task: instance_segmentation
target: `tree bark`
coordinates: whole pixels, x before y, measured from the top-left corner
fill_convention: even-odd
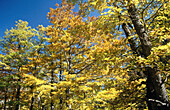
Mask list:
[[[51,97],[51,103],[50,107],[51,105],[51,110],[54,110],[53,97],[53,93],[52,95],[53,90],[52,88],[50,93]],[[51,84],[55,83],[54,82],[54,69],[52,69],[51,74]],[[52,67],[54,63],[52,61]],[[53,85],[50,86],[53,87]]]
[[[15,107],[15,110],[19,110],[20,102],[20,94],[21,86],[22,85],[18,84],[17,91],[16,98],[17,103]],[[19,84],[21,80],[21,78],[20,73],[19,76],[18,82]],[[20,68],[19,66],[18,70],[18,72]]]
[[[31,103],[30,110],[33,110],[33,106],[34,98],[32,95]]]
[[[5,95],[4,106],[4,110],[6,110],[7,100],[7,94],[8,88],[6,88],[5,91]]]
[[[138,35],[141,43],[142,53],[143,53],[145,58],[150,55],[151,51],[150,53],[151,49],[151,42],[150,42],[146,31],[144,27],[139,18],[139,16],[137,12],[137,7],[136,9],[135,5],[132,4],[129,8],[128,11],[129,14],[133,24],[135,28],[136,32]]]
[[[122,27],[125,33],[126,37],[127,38],[131,48],[133,52],[134,53],[138,55],[139,57],[140,53],[137,48],[137,46],[133,38],[129,38],[131,39],[128,38],[132,35],[131,34],[130,30],[125,22],[124,24],[123,22]]]
[[[62,81],[62,61],[61,60],[62,58],[60,54],[60,64],[59,77],[59,82]],[[63,97],[62,96],[58,97],[60,98],[59,105],[59,109],[62,110],[63,108]]]
[[[16,98],[17,103],[15,109],[15,110],[19,110],[19,107],[20,103],[19,105],[20,101],[20,91],[21,87],[19,83],[18,85]],[[20,78],[19,81],[20,83]]]
[[[147,78],[147,83],[146,85],[147,89],[147,93],[146,97],[147,99],[147,103],[149,110],[169,110],[169,99],[166,90],[165,85],[162,80],[161,74],[157,74],[157,71],[158,73],[157,67],[153,68],[149,67],[145,67],[145,71],[144,72]],[[148,35],[144,27],[139,18],[139,16],[137,12],[137,9],[134,4],[133,4],[129,6],[128,12],[129,14],[136,31],[136,32],[138,35],[141,43],[140,47],[142,48],[142,52],[139,55],[145,58],[146,58],[150,55],[151,51],[151,42],[149,40]],[[136,47],[133,46],[130,41],[131,49],[134,50],[135,50]],[[124,30],[127,37],[127,33],[125,29]]]

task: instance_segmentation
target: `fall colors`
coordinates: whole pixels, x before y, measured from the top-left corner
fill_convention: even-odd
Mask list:
[[[170,81],[169,77],[170,71],[170,42],[169,21],[170,5],[168,5],[168,0],[89,0],[85,2],[82,0],[63,0],[61,4],[57,4],[55,9],[51,8],[47,16],[51,25],[47,27],[40,25],[36,28],[31,28],[27,22],[22,20],[16,21],[16,25],[11,29],[6,31],[4,36],[0,42],[0,77],[0,108],[5,110],[9,109],[14,110],[94,110],[132,110],[130,109],[139,110],[169,110]],[[88,16],[89,12],[97,10],[100,16]],[[79,8],[78,12],[73,12],[74,5],[78,4]]]

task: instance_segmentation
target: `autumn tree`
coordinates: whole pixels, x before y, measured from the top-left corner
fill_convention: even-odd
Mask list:
[[[113,100],[120,91],[116,91],[115,86],[120,84],[119,88],[126,80],[127,74],[126,70],[121,68],[113,67],[113,62],[110,62],[110,59],[118,63],[124,62],[119,60],[121,56],[116,53],[124,53],[127,49],[118,47],[124,43],[116,39],[111,39],[114,35],[107,33],[103,33],[100,29],[98,32],[97,28],[93,28],[93,25],[98,25],[95,17],[89,17],[87,21],[84,21],[82,17],[77,13],[73,12],[72,9],[74,8],[72,4],[67,4],[64,0],[60,7],[56,4],[57,8],[52,10],[48,13],[48,17],[52,25],[45,28],[40,28],[46,32],[46,39],[47,41],[45,51],[42,53],[47,53],[43,55],[38,54],[32,57],[30,56],[27,58],[31,61],[24,67],[25,78],[24,81],[27,86],[34,87],[33,92],[31,88],[29,90],[32,94],[31,97],[34,97],[34,100],[40,100],[40,104],[34,101],[34,108],[51,109],[57,108],[58,109],[90,109],[106,107],[109,108],[109,103],[104,104],[104,101],[108,101]],[[118,72],[124,73],[124,75],[116,76]],[[33,67],[36,66],[36,70],[34,70],[29,67]],[[113,41],[116,44],[112,45]],[[38,74],[34,75],[35,71],[37,73]],[[117,83],[114,78],[117,78]],[[114,84],[110,83],[114,81]],[[94,24],[91,22],[95,22]],[[110,53],[110,55],[107,54]]]
[[[18,110],[19,108],[24,109],[43,109],[41,110],[49,109],[53,110],[58,109],[83,109],[131,109],[168,110],[169,106],[169,99],[165,87],[169,87],[168,83],[169,71],[169,20],[168,16],[169,8],[168,1],[164,0],[132,0],[90,0],[83,2],[83,0],[67,0],[69,1],[63,0],[61,5],[57,4],[55,9],[51,8],[47,16],[51,24],[50,26],[44,27],[41,25],[38,26],[38,30],[30,28],[27,22],[22,21],[18,21],[16,27],[6,32],[4,37],[1,42],[0,66],[2,78],[0,80],[1,88],[0,93],[4,97],[0,97],[3,101],[2,107],[5,109],[9,108]],[[75,3],[78,3],[79,9],[77,13],[73,11]],[[93,11],[98,11],[96,17],[87,15]]]
[[[86,2],[79,1],[80,9],[80,13],[83,11],[87,13],[91,10],[97,10],[101,15],[98,20],[98,23],[102,25],[107,27],[112,26],[113,30],[118,31],[123,31],[129,44],[132,55],[134,61],[129,64],[127,69],[131,70],[132,66],[139,75],[142,75],[141,71],[147,79],[146,84],[147,92],[146,99],[149,110],[165,109],[169,109],[169,101],[167,93],[165,87],[165,80],[169,74],[169,65],[168,67],[169,59],[169,35],[168,37],[169,31],[169,14],[168,16],[169,10],[168,1],[166,0],[122,0],[94,0],[89,0]],[[104,28],[103,31],[110,32],[109,28]],[[78,2],[78,1],[74,1],[74,3]],[[122,26],[122,29],[119,27]]]
[[[3,83],[2,86],[6,87],[2,89],[3,93],[1,93],[5,96],[4,103],[4,109],[8,109],[5,107],[8,107],[10,109],[14,109],[18,110],[19,108],[22,104],[26,104],[26,102],[22,101],[21,100],[25,93],[25,90],[23,82],[23,72],[24,68],[23,68],[29,61],[29,59],[27,59],[28,55],[29,57],[32,50],[33,49],[31,49],[35,43],[33,42],[35,41],[33,37],[35,37],[38,33],[38,31],[28,26],[28,22],[27,22],[21,20],[17,21],[15,27],[10,29],[5,32],[5,36],[2,38],[1,43],[1,55],[0,59],[1,65],[0,64],[1,70],[1,82]]]

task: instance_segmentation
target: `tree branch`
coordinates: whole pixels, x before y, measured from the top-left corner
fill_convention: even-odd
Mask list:
[[[130,30],[125,22],[124,24],[123,22],[122,27],[126,35],[126,39],[127,37],[129,44],[130,42],[130,46],[132,50],[135,54],[140,55],[140,54],[137,49],[137,46],[134,40],[132,39],[134,38],[128,38],[132,35],[131,34]]]
[[[153,23],[154,19],[158,16],[156,16],[159,10],[162,8],[163,4],[162,4],[155,13],[156,14],[154,14],[149,18],[144,21],[146,22],[152,18],[153,18],[152,22],[150,23],[148,27],[151,27],[149,26]],[[148,29],[148,28],[147,27],[147,29]]]
[[[148,36],[144,27],[140,20],[139,16],[137,12],[137,9],[134,4],[133,4],[129,6],[128,12],[129,14],[133,24],[135,28],[136,32],[138,35],[141,43],[142,53],[143,53],[145,58],[150,55],[151,47],[151,42],[149,40]]]
[[[151,4],[155,1],[153,0],[142,10],[142,19],[144,23],[144,27],[146,30],[146,23],[144,19],[144,12],[150,5]]]

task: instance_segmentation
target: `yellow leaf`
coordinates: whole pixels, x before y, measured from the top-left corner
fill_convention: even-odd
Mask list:
[[[91,2],[90,4],[95,6],[97,3],[97,1],[93,1],[95,2]]]

